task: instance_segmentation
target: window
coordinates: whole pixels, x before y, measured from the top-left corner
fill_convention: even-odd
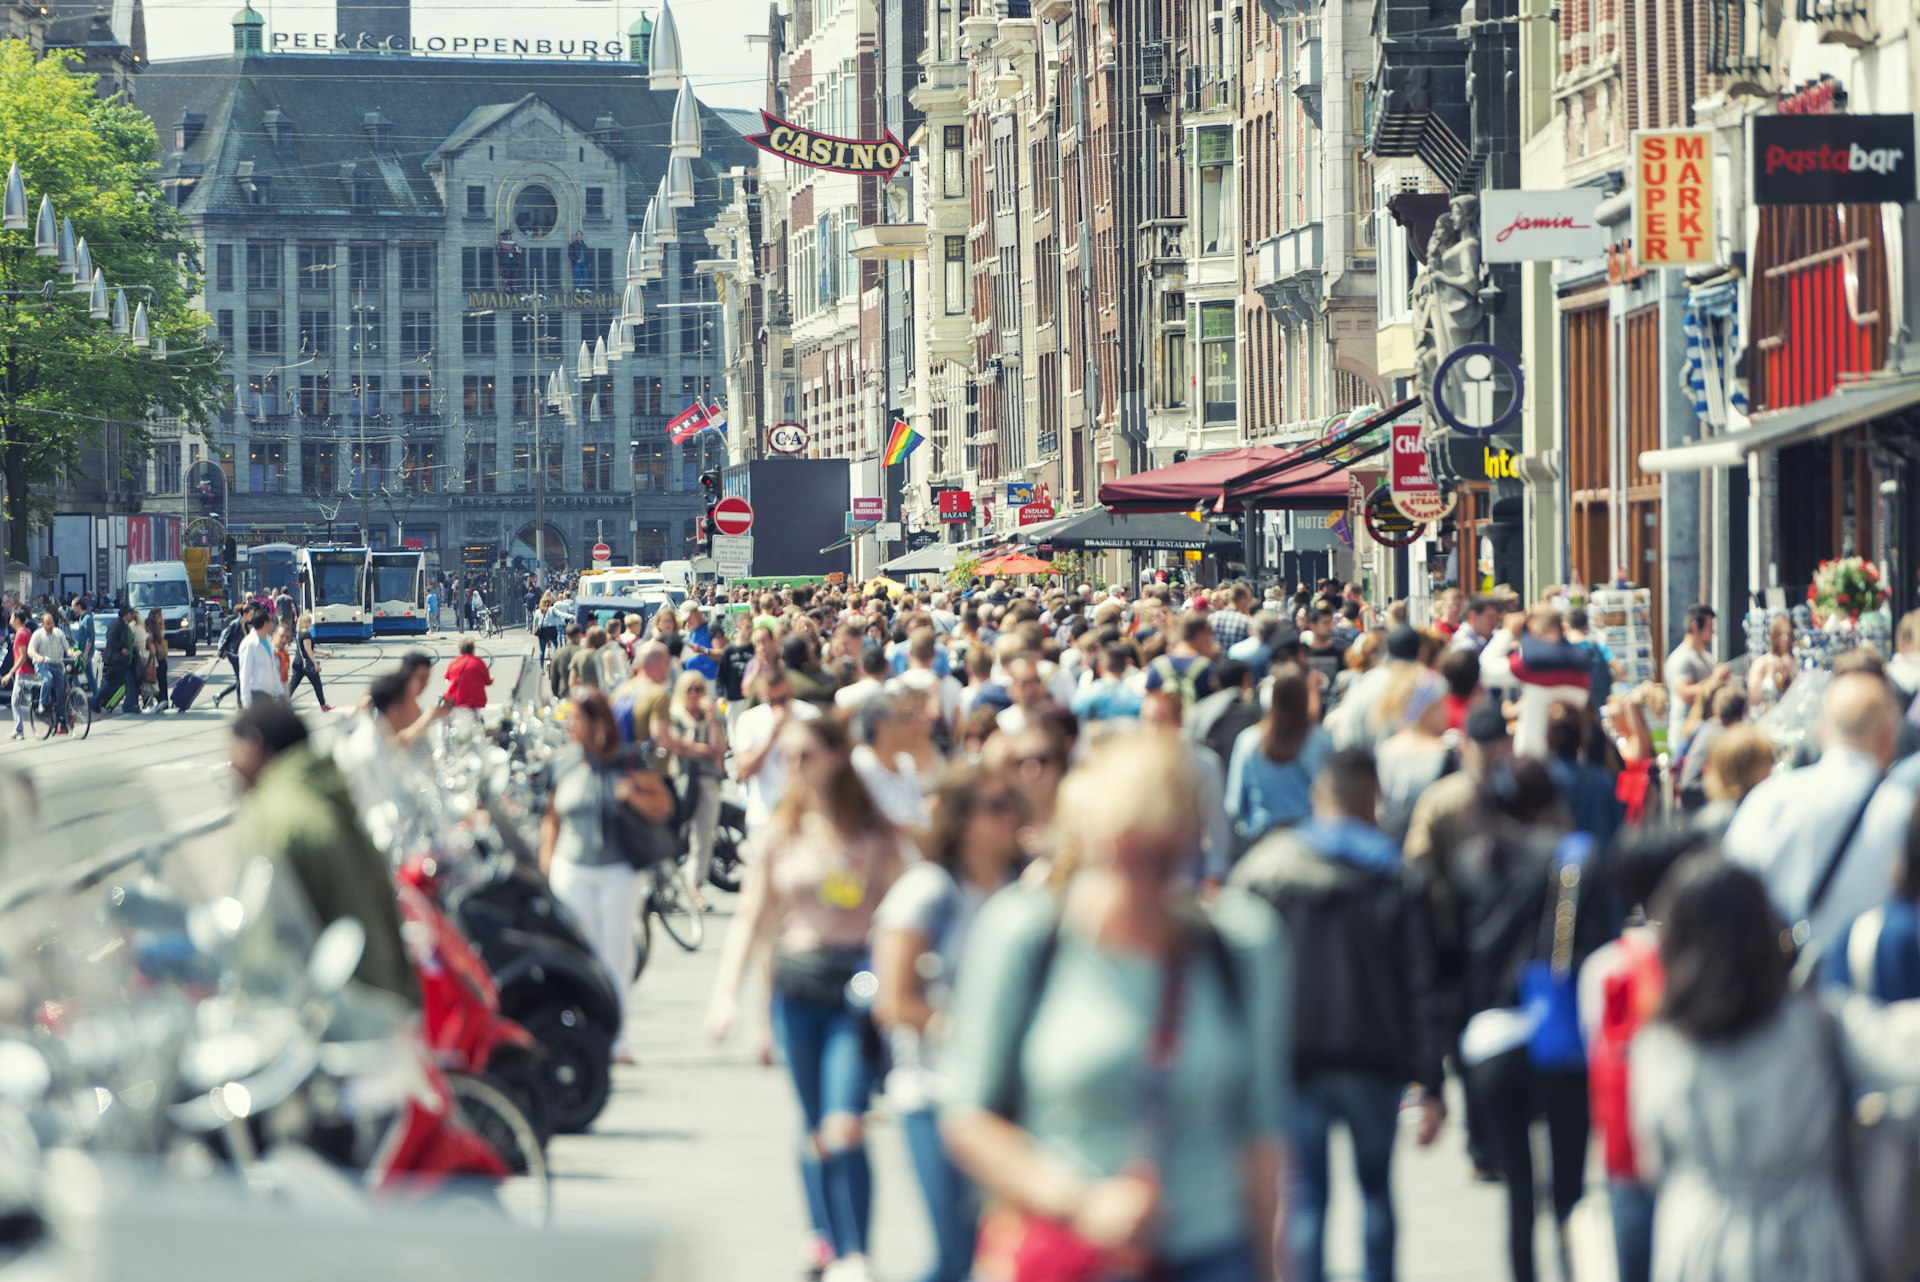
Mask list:
[[[436,269],[437,263],[436,246],[428,243],[402,243],[399,247],[399,287],[403,290],[427,291],[436,288]]]
[[[462,323],[462,351],[465,356],[493,356],[496,352],[497,327],[495,315],[492,311],[464,312]]]
[[[149,492],[158,495],[176,495],[182,492],[182,470],[180,449],[172,444],[162,444],[156,449],[154,457],[154,482]]]
[[[216,330],[219,341],[227,351],[232,351],[235,346],[235,325],[234,314],[231,309],[221,309],[216,314]]]
[[[581,448],[582,472],[582,489],[591,492],[607,492],[613,489],[613,456],[611,444],[602,443],[584,443]]]
[[[408,492],[431,492],[437,488],[436,480],[439,464],[439,446],[433,442],[409,442],[404,446],[399,475],[399,479],[402,490]]]
[[[967,288],[966,259],[964,238],[960,236],[946,236],[944,240],[944,313],[950,316],[966,314],[967,306]]]
[[[464,375],[462,400],[463,412],[468,418],[492,419],[496,414],[496,387],[494,375]]]
[[[372,208],[376,199],[376,184],[370,176],[356,174],[351,181],[351,204],[357,208]]]
[[[353,290],[379,291],[384,288],[384,260],[385,246],[378,244],[356,244],[349,246],[348,279],[349,288]]]
[[[486,191],[483,185],[467,185],[466,190],[466,217],[471,218],[484,218],[486,214]]]
[[[433,333],[433,312],[429,309],[403,309],[400,314],[400,349],[403,356],[423,356],[431,354],[434,348]]]
[[[660,355],[664,353],[664,324],[658,313],[649,309],[648,315],[640,324],[634,327],[634,351],[639,355]]]
[[[249,464],[248,487],[251,492],[284,493],[284,477],[286,446],[281,442],[266,442],[254,441],[249,448]]]
[[[301,445],[301,482],[303,490],[312,493],[329,493],[337,490],[339,481],[338,458],[338,445],[331,442],[309,442]]]
[[[585,219],[597,221],[607,218],[605,204],[605,189],[598,186],[587,186],[584,193]]]
[[[636,492],[663,492],[666,487],[667,455],[668,449],[665,440],[641,440],[634,444],[634,488]]]
[[[561,319],[557,314],[517,312],[512,317],[512,352],[516,355],[536,355],[543,360],[556,360],[560,358],[562,344]],[[539,350],[535,353],[536,326]]]
[[[328,375],[301,375],[299,379],[298,396],[299,413],[306,418],[324,418],[331,413],[330,394],[330,381]]]
[[[1183,333],[1171,333],[1165,337],[1165,375],[1166,379],[1163,402],[1168,408],[1180,408],[1187,405],[1189,381],[1187,370],[1187,336]]]
[[[296,251],[296,287],[303,290],[328,290],[332,288],[336,261],[334,246],[330,243],[300,243]]]
[[[942,131],[941,168],[942,196],[946,198],[959,198],[965,195],[965,170],[964,127],[959,125],[946,125]]]
[[[304,355],[326,354],[332,350],[331,337],[333,326],[333,314],[331,309],[316,309],[304,308],[299,311],[299,352]]]
[[[955,22],[956,0],[936,0],[936,59],[944,63],[955,59]]]
[[[1230,126],[1196,130],[1196,152],[1199,169],[1198,177],[1199,235],[1201,253],[1208,256],[1232,253],[1235,234],[1233,201],[1232,138]]]
[[[282,352],[281,313],[277,308],[250,308],[248,314],[248,352],[253,355],[278,355]]]
[[[529,184],[521,189],[514,201],[513,220],[516,231],[530,239],[543,239],[552,233],[558,223],[559,209],[556,198],[547,187],[537,184]]]
[[[1237,379],[1235,316],[1233,302],[1203,304],[1198,307],[1200,322],[1200,371],[1203,399],[1203,421],[1207,423],[1232,422],[1236,417]]]
[[[540,388],[540,381],[535,375],[513,375],[511,405],[513,416],[520,421],[534,417],[537,398],[543,394]]]
[[[382,411],[382,376],[367,376],[363,379],[357,377],[349,385],[348,410],[356,416],[363,413],[370,417],[377,417]]]
[[[350,488],[354,490],[377,490],[384,478],[386,471],[387,447],[384,443],[367,445],[364,454],[356,440],[348,450],[350,465]]]
[[[498,463],[497,447],[492,444],[468,445],[466,450],[464,471],[466,488],[471,492],[492,493],[496,491]]]
[[[234,287],[234,267],[233,246],[229,244],[220,244],[215,247],[215,289],[222,291],[231,291]]]
[[[436,411],[433,399],[430,374],[402,374],[401,378],[400,413],[405,417],[418,418],[432,416]]]
[[[254,375],[249,378],[244,408],[251,418],[277,418],[283,413],[279,397],[279,375]]]
[[[464,247],[461,252],[463,290],[471,291],[490,290],[497,288],[498,280],[496,251],[490,247]]]
[[[638,377],[633,380],[632,397],[632,413],[635,418],[664,414],[663,391],[663,380],[657,377]]]
[[[598,342],[604,339],[611,325],[612,314],[604,311],[585,311],[580,314],[580,337],[591,349],[595,349]]]
[[[277,242],[249,242],[246,247],[247,285],[250,290],[278,290],[281,286],[282,245]]]
[[[354,318],[353,331],[349,354],[356,355],[362,354],[373,355],[383,350],[383,323],[380,307],[372,304],[356,304],[353,308]]]

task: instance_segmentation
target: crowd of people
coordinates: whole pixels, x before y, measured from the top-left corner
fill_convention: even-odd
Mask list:
[[[805,1121],[800,1163],[813,1267],[835,1282],[867,1277],[873,1182],[863,1127],[877,1089],[902,1120],[933,1230],[932,1282],[972,1277],[1230,1279],[1323,1277],[1331,1131],[1347,1131],[1363,1206],[1365,1277],[1395,1277],[1394,1148],[1461,1124],[1475,1177],[1505,1185],[1509,1276],[1535,1278],[1536,1184],[1545,1191],[1566,1271],[1592,1144],[1603,1150],[1605,1213],[1622,1279],[1869,1277],[1876,1250],[1842,1163],[1851,1094],[1920,1083],[1913,1021],[1891,1000],[1920,995],[1920,832],[1912,824],[1920,757],[1900,761],[1907,695],[1871,655],[1843,662],[1823,701],[1818,762],[1783,773],[1725,669],[1672,661],[1667,686],[1626,687],[1578,608],[1449,593],[1425,627],[1337,582],[1285,591],[1012,587],[997,581],[966,593],[804,586],[556,630],[546,672],[552,696],[572,702],[583,759],[547,846],[557,885],[614,965],[631,965],[636,877],[606,853],[596,796],[639,804],[643,775],[675,774],[703,800],[690,863],[698,869],[713,797],[736,785],[747,817],[750,860],[706,1022],[717,1039],[741,1027],[770,1061],[777,1045]],[[1706,652],[1713,614],[1695,607],[1686,646]],[[742,1004],[760,974],[771,1001]],[[1655,759],[1662,718],[1673,765]]]

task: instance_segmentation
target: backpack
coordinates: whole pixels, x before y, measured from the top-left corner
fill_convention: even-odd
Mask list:
[[[1203,694],[1201,682],[1211,670],[1211,660],[1204,656],[1197,656],[1189,662],[1182,673],[1171,656],[1163,654],[1152,661],[1148,669],[1159,675],[1161,688],[1174,690],[1180,697],[1183,710],[1192,707]]]

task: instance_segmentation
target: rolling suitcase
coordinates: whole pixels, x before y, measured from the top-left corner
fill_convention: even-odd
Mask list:
[[[206,684],[204,676],[198,672],[190,672],[179,678],[173,685],[170,697],[171,704],[176,711],[184,713],[189,710],[193,703],[204,689]]]

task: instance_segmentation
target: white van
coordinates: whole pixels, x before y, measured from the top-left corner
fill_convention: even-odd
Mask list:
[[[128,566],[126,593],[128,602],[138,613],[143,623],[150,609],[161,609],[169,647],[181,646],[189,657],[196,653],[197,637],[194,625],[192,588],[187,568],[182,561],[157,561]]]

